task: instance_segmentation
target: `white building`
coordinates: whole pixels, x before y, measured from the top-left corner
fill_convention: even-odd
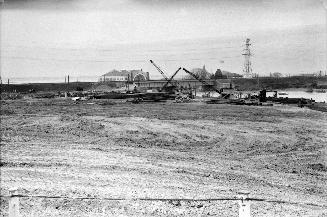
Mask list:
[[[119,71],[114,69],[114,70],[111,71],[103,75],[99,78],[99,82],[126,82],[128,81],[133,82],[149,80],[149,73],[142,70],[123,70]]]

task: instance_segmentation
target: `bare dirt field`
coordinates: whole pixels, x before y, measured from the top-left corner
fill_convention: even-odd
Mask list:
[[[194,198],[198,199],[228,197],[235,197],[240,189],[249,191],[251,197],[267,199],[289,201],[300,204],[253,202],[251,208],[251,216],[327,216],[327,113],[294,107],[279,105],[271,107],[257,107],[230,105],[209,105],[198,102],[179,104],[170,102],[161,103],[132,104],[119,101],[87,101],[77,103],[69,100],[57,99],[27,99],[1,101],[1,195],[8,195],[8,188],[19,187],[21,194],[75,197],[122,198],[131,199],[121,201],[26,198],[21,198],[21,216],[238,216],[238,204],[234,201],[139,201],[132,198]],[[1,216],[7,216],[8,203],[6,198],[1,198]]]

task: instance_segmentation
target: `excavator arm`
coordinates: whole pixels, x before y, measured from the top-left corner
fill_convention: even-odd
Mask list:
[[[203,84],[209,86],[213,86],[211,85],[204,80],[202,79],[197,75],[191,72],[184,68],[183,69],[184,71],[192,76]],[[213,90],[220,94],[221,92],[222,91],[217,89],[213,87],[212,88]]]
[[[161,74],[165,79],[166,81],[170,80],[168,78],[160,68],[161,67],[159,67],[151,60],[150,59],[150,63],[154,65],[155,67],[159,72],[160,74],[161,72]]]
[[[169,79],[165,74],[161,69],[161,68],[154,63],[153,60],[150,60],[150,63],[154,65],[155,67],[161,74],[167,82],[164,85],[161,89],[161,91],[165,89],[171,82],[176,75],[181,69],[181,66]]]
[[[162,88],[163,89],[164,89],[168,86],[169,82],[170,84],[173,79],[181,69],[181,67],[179,68],[178,69],[169,79]]]

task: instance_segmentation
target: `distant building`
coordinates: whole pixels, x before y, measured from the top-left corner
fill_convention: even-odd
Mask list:
[[[307,73],[305,74],[300,74],[297,76],[308,77],[317,77],[317,74],[313,73]]]
[[[226,71],[222,71],[222,75],[226,77],[227,78],[241,78],[244,76],[239,74]]]
[[[150,72],[145,72],[141,69],[142,70],[117,70],[115,69],[111,71],[101,76],[100,75],[99,82],[125,82],[129,81],[130,82],[134,82],[150,80],[149,73]]]
[[[275,72],[271,74],[270,77],[279,78],[284,76],[282,74],[278,72]]]
[[[190,71],[197,75],[202,79],[210,79],[210,74],[206,69],[204,64],[203,68],[195,68]]]
[[[190,71],[194,74],[195,74],[202,79],[210,79],[211,75],[206,69],[204,64],[203,68],[194,68]],[[183,78],[185,79],[193,79],[195,78],[191,75],[188,75]]]
[[[327,81],[317,81],[317,88],[327,88]]]

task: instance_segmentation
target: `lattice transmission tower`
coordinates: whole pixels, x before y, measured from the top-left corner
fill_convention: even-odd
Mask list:
[[[242,55],[244,55],[244,64],[243,73],[245,78],[251,78],[253,77],[252,70],[251,60],[250,58],[252,55],[250,48],[250,40],[251,39],[247,38],[245,44],[244,54],[243,52]]]

